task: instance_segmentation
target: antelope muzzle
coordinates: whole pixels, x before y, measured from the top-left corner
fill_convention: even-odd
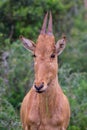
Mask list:
[[[41,93],[45,91],[44,88],[44,83],[43,82],[40,84],[36,84],[35,82],[34,87],[34,89],[37,91],[35,92]]]

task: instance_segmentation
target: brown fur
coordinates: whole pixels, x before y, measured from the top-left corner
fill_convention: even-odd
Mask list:
[[[64,94],[58,82],[57,71],[58,71],[56,47],[55,44],[55,39],[53,35],[44,34],[40,34],[39,36],[35,48],[33,45],[33,50],[32,48],[30,43],[28,42],[30,46],[29,45],[29,49],[31,49],[36,57],[34,59],[35,78],[34,84],[38,86],[40,86],[41,83],[44,82],[44,87],[41,89],[45,91],[41,93],[36,92],[33,86],[29,92],[28,92],[23,101],[21,107],[21,119],[23,127],[24,130],[66,130],[68,126],[70,117],[70,109],[67,97]],[[52,53],[53,54],[55,55],[55,58],[51,58]],[[22,37],[22,41],[24,42],[27,40],[23,38]],[[61,47],[60,46],[58,52],[61,51]],[[58,47],[61,42],[59,40]],[[64,43],[65,44],[64,40],[62,40]]]

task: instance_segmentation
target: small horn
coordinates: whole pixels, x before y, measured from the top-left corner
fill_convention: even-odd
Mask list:
[[[53,35],[52,26],[52,14],[50,10],[50,16],[48,25],[48,29],[47,34],[49,35]]]
[[[40,34],[45,34],[46,32],[46,27],[47,23],[48,11],[45,16],[44,20]]]

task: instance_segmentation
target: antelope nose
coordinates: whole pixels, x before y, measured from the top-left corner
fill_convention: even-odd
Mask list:
[[[34,86],[36,90],[36,91],[40,91],[44,86],[44,83],[42,83],[38,86],[35,84]]]

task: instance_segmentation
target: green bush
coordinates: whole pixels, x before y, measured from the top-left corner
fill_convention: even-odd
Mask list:
[[[33,66],[32,55],[26,50],[25,49],[19,41],[18,42],[14,42],[11,46],[9,53],[9,61],[8,59],[9,69],[8,77],[10,89],[11,94],[10,92],[8,96],[8,101],[10,101],[10,102],[14,107],[18,107],[18,108],[20,107],[20,103],[22,100],[26,92],[30,90],[29,89],[32,87],[33,79],[34,79],[33,72]]]
[[[11,104],[5,99],[0,98],[0,130],[7,130],[5,129],[15,130],[13,129],[20,130],[21,128],[21,123],[19,122],[19,118],[15,110]]]
[[[13,106],[7,99],[8,93],[8,88],[9,90],[8,86],[5,85],[7,84],[5,84],[3,79],[1,77],[0,80],[0,130],[6,130],[7,129],[12,130],[16,130],[14,129],[19,130],[21,129],[21,124],[19,119],[19,115],[18,115],[16,110],[15,110]]]
[[[87,125],[87,98],[86,99],[87,95],[87,82],[86,77],[87,79],[87,73],[76,73],[74,72],[73,74],[72,69],[70,66],[71,65],[64,64],[59,70],[59,81],[64,91],[64,92],[68,97],[70,103],[71,111],[71,116],[69,130],[83,130],[83,129],[85,130]]]

